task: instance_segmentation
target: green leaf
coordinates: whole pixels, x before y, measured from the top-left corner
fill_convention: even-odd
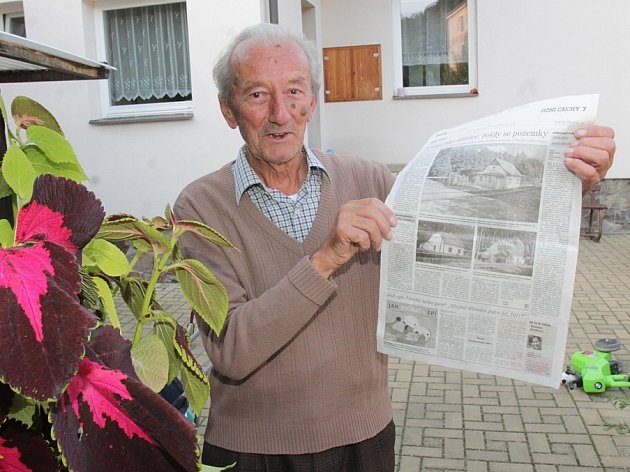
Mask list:
[[[140,342],[131,349],[132,363],[137,374],[141,381],[155,392],[161,391],[167,383],[169,367],[168,366],[168,354],[165,346],[160,337],[153,333],[150,333],[141,338]]]
[[[14,193],[13,191],[6,181],[3,175],[0,172],[0,198],[2,198],[10,196]]]
[[[34,100],[24,96],[16,96],[12,102],[11,107],[11,113],[18,127],[23,127],[28,128],[32,124],[44,126],[60,134],[63,134],[61,129],[57,121],[52,114],[43,106]]]
[[[181,381],[190,407],[196,415],[200,415],[210,395],[210,386],[207,380],[205,382],[192,372],[186,368],[182,366],[181,373]]]
[[[146,253],[150,251],[152,247],[146,240],[142,239],[136,239],[131,242],[132,244],[138,252],[142,253]]]
[[[154,228],[140,221],[136,218],[128,215],[118,216],[120,215],[109,216],[103,223],[96,237],[112,241],[130,241],[142,239],[150,243],[157,253],[161,253],[169,250],[170,246],[170,239]]]
[[[179,228],[183,231],[186,231],[194,233],[209,241],[219,245],[235,249],[237,248],[218,232],[205,224],[196,221],[186,220],[182,220],[175,223],[175,228]]]
[[[37,146],[45,154],[47,158],[56,163],[71,162],[77,162],[77,157],[69,142],[59,133],[43,126],[35,125],[31,125],[26,129],[26,134],[29,141]]]
[[[123,300],[137,320],[140,320],[142,313],[141,313],[147,286],[147,282],[139,278],[133,277],[128,277],[121,282],[121,293]]]
[[[171,256],[171,258],[173,262],[179,262],[184,259],[181,253],[181,250],[178,244],[175,244],[172,249]]]
[[[143,218],[143,221],[153,227],[159,230],[163,230],[168,229],[169,224],[168,224],[167,220],[160,216],[156,216],[152,218]]]
[[[174,347],[181,361],[181,380],[188,400],[191,408],[199,416],[208,399],[210,392],[210,387],[208,379],[200,365],[194,357],[189,347],[189,341],[187,333],[179,324],[176,328]]]
[[[33,426],[33,418],[36,412],[37,408],[36,402],[21,394],[15,393],[9,412],[8,417],[19,421],[29,428]]]
[[[8,149],[3,159],[2,172],[5,179],[8,184],[19,197],[25,201],[30,201],[32,194],[34,181],[36,177],[36,173],[23,151],[16,145],[11,145]]]
[[[217,335],[219,335],[227,316],[228,306],[228,300],[227,293],[222,283],[199,261],[192,259],[185,259],[173,265],[175,266],[177,278],[182,292],[188,302]]]
[[[83,248],[83,266],[96,266],[105,274],[114,277],[126,275],[129,271],[129,264],[126,256],[120,249],[110,242],[99,238],[94,238]]]
[[[137,239],[132,242],[133,246],[135,247],[138,252],[143,253],[149,252],[151,250],[151,246],[149,243],[142,239]]]
[[[180,360],[175,347],[175,331],[176,321],[173,320],[172,324],[164,321],[156,322],[154,328],[155,333],[163,342],[167,351],[169,359],[169,370],[167,384],[168,384],[176,377],[180,370]]]
[[[174,222],[173,221],[173,217],[172,210],[170,204],[167,203],[165,208],[164,215],[165,218],[169,225],[170,226],[172,226]]]
[[[95,311],[101,308],[102,304],[99,296],[98,289],[91,276],[85,267],[81,266],[79,270],[81,281],[80,289],[81,303],[83,305],[91,311]]]
[[[88,178],[84,172],[78,160],[71,162],[52,162],[38,147],[30,145],[23,148],[23,151],[29,160],[38,175],[45,174],[50,174],[70,179],[80,183],[86,181]]]
[[[201,472],[220,472],[228,470],[233,468],[236,466],[236,462],[232,464],[225,467],[218,467],[202,464],[201,465]]]
[[[14,245],[14,232],[13,228],[8,220],[2,219],[0,222],[0,243],[4,249],[5,248],[10,247]]]
[[[121,324],[119,319],[111,289],[105,280],[100,277],[91,277],[98,290],[98,295],[101,301],[102,306],[106,314],[110,321],[111,325],[121,331]]]
[[[2,114],[2,118],[4,119],[4,123],[8,130],[8,118],[5,104],[3,99],[1,95],[0,97],[0,111]]]
[[[6,129],[6,132],[9,138],[9,141],[15,141],[16,139],[15,135],[13,133],[8,125],[9,121],[6,108],[5,103],[1,96],[0,97],[0,110],[2,114],[2,118],[4,119],[4,129]]]

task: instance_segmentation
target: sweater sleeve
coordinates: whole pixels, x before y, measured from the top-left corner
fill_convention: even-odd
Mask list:
[[[336,291],[336,285],[318,274],[310,263],[309,258],[304,257],[281,279],[257,298],[248,299],[245,282],[240,279],[245,271],[236,269],[238,256],[232,249],[219,247],[193,234],[185,234],[179,239],[184,257],[197,259],[209,268],[225,287],[229,298],[228,318],[219,336],[212,332],[205,323],[201,323],[205,347],[213,366],[220,375],[235,381],[243,381],[263,366],[290,343],[317,313],[320,308]],[[194,198],[183,194],[173,206],[177,219],[204,221],[199,204]],[[255,274],[245,274],[251,278]]]

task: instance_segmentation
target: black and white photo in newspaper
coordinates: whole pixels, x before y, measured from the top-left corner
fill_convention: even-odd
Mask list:
[[[398,176],[386,203],[395,211],[398,221],[392,237],[382,247],[379,315],[377,335],[378,349],[384,353],[426,363],[512,378],[558,388],[561,381],[579,243],[581,182],[564,167],[564,150],[574,139],[573,133],[577,126],[595,121],[598,103],[597,94],[558,98],[529,104],[436,133]]]

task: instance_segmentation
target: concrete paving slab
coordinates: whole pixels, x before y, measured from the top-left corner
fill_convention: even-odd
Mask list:
[[[534,472],[561,471],[630,471],[630,408],[620,410],[611,399],[625,399],[629,389],[610,389],[604,394],[587,394],[581,390],[554,389],[487,375],[477,374],[390,358],[389,365],[390,390],[397,427],[397,472],[462,471],[530,471]],[[565,363],[574,351],[591,349],[595,341],[603,337],[614,337],[622,341],[622,348],[613,356],[630,369],[630,235],[604,235],[598,243],[585,239],[581,240]],[[176,284],[159,284],[159,298],[165,309],[176,314],[184,325],[190,314]],[[193,351],[204,365],[207,360],[199,340],[193,344]],[[133,329],[133,323],[118,300],[125,329]],[[202,416],[199,429],[201,435],[207,420]]]

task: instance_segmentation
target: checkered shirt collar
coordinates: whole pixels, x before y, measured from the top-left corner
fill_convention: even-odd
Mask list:
[[[234,176],[235,186],[235,194],[238,205],[243,195],[249,187],[259,185],[266,189],[264,183],[252,168],[247,160],[246,155],[247,146],[243,145],[240,150],[237,159],[232,165],[232,171]],[[310,149],[304,148],[306,152],[309,174],[311,168],[318,168],[322,170],[322,173],[329,177],[324,166]]]

